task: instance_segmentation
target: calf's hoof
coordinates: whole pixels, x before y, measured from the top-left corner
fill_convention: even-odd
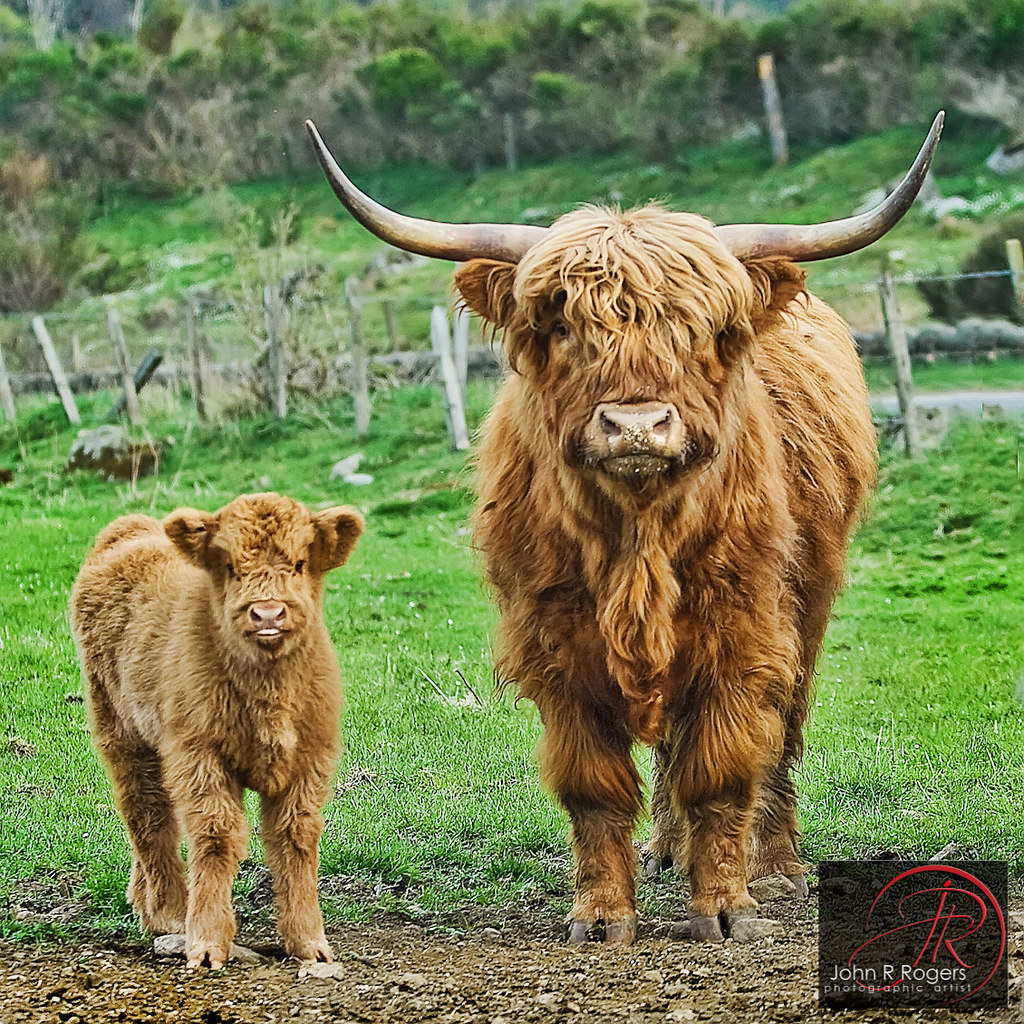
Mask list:
[[[331,949],[325,938],[313,939],[291,943],[286,943],[286,951],[292,956],[306,964],[318,962],[332,963],[334,959]]]
[[[755,906],[740,906],[716,915],[695,915],[674,927],[671,932],[672,938],[688,938],[694,941],[720,943],[729,938],[741,944],[759,940],[775,933],[779,927],[779,922],[757,917]]]
[[[607,920],[600,919],[593,922],[582,920],[571,920],[568,938],[569,944],[580,945],[589,942],[602,942],[608,945],[630,945],[635,941],[637,929],[637,916],[628,916],[619,919]]]

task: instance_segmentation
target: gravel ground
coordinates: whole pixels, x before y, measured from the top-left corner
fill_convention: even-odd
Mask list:
[[[256,963],[231,963],[223,971],[186,973],[182,959],[159,959],[143,940],[114,944],[97,940],[43,946],[0,942],[0,1023],[185,1022],[200,1024],[271,1024],[275,1022],[483,1022],[490,1024],[529,1022],[628,1022],[632,1024],[687,1022],[864,1021],[872,1024],[957,1021],[966,1024],[1023,1020],[1021,1001],[1024,960],[1024,903],[1011,908],[1010,1006],[967,1013],[941,1009],[904,1012],[879,1009],[831,1011],[816,1001],[817,950],[813,900],[769,899],[761,904],[764,916],[781,921],[776,934],[747,944],[700,945],[672,938],[672,920],[649,916],[642,922],[639,940],[633,947],[566,946],[557,917],[548,906],[486,911],[478,908],[426,922],[389,918],[329,930],[337,963],[307,967],[282,958],[267,927],[243,930],[238,939],[263,955]]]

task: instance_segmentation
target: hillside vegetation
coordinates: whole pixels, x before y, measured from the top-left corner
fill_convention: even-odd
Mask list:
[[[592,0],[489,7],[475,12],[426,0],[340,4],[323,0],[252,0],[216,11],[186,0],[152,0],[135,37],[108,32],[56,37],[47,50],[36,47],[28,23],[2,8],[0,64],[0,159],[18,148],[45,155],[58,179],[102,187],[113,180],[164,192],[295,171],[310,165],[300,118],[313,116],[357,165],[408,157],[474,170],[507,163],[512,142],[520,159],[545,161],[569,153],[631,150],[645,159],[686,161],[688,149],[755,129],[762,116],[755,58],[765,50],[774,53],[792,143],[821,146],[923,119],[955,101],[984,110],[984,95],[1016,91],[1019,55],[1024,47],[1024,6],[1020,0],[918,0],[897,4],[881,0],[806,0],[760,20],[716,16],[696,0]]]

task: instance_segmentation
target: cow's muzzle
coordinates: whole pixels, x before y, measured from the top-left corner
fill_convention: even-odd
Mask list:
[[[681,417],[675,405],[669,403],[645,402],[632,404],[604,403],[597,405],[585,430],[585,438],[588,457],[606,471],[621,475],[644,478],[667,471],[685,455],[686,439]]]
[[[291,623],[287,605],[280,601],[268,600],[261,600],[253,603],[249,608],[250,632],[258,641],[266,643],[274,643],[291,630]]]

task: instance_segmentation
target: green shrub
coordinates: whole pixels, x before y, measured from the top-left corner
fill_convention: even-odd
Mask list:
[[[358,79],[369,89],[374,107],[382,116],[405,118],[411,107],[421,108],[430,102],[430,96],[439,91],[447,76],[436,56],[421,48],[409,46],[391,50],[364,65],[357,72]]]
[[[13,208],[0,210],[0,311],[43,311],[64,296],[83,261],[84,249],[80,236],[86,208],[76,196],[60,198],[39,194]]]
[[[183,0],[156,0],[141,24],[139,30],[139,42],[153,54],[165,55],[170,53],[173,45],[174,39],[184,20],[186,9]]]

